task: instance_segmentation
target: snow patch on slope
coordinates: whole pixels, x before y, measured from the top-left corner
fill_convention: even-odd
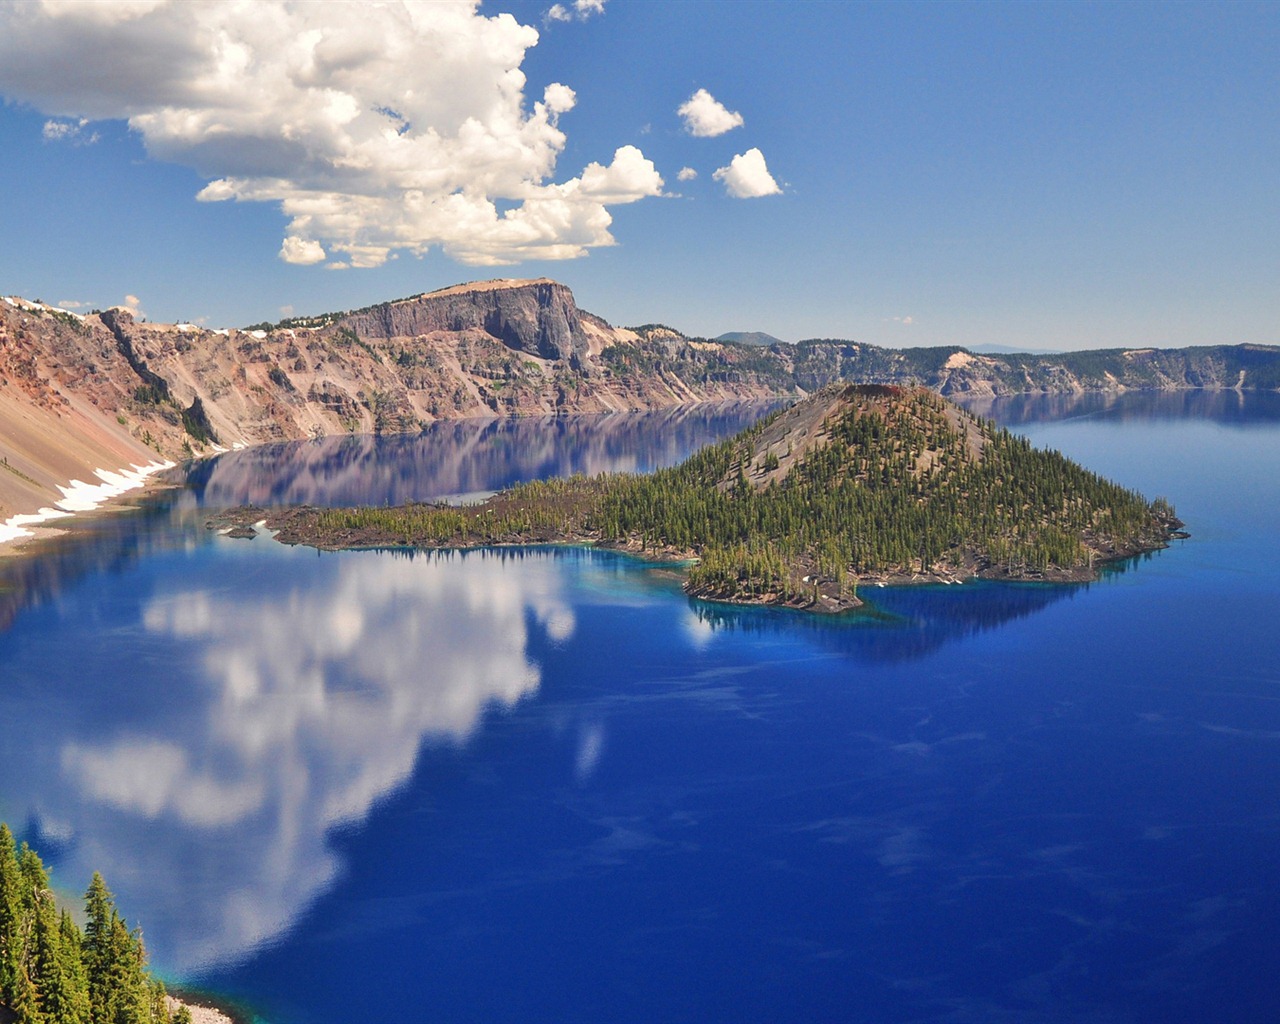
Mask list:
[[[45,507],[34,513],[14,515],[0,525],[0,544],[35,535],[29,527],[70,516],[74,513],[92,511],[107,501],[141,486],[150,475],[176,465],[171,461],[158,461],[142,466],[137,465],[116,471],[96,469],[94,474],[102,481],[95,484],[73,479],[68,485],[58,487],[64,496],[51,507]]]

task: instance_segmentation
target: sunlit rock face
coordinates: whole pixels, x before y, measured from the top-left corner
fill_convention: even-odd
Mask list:
[[[576,629],[572,610],[559,596],[559,572],[552,559],[523,559],[518,566],[482,554],[411,559],[365,553],[312,561],[293,551],[265,561],[245,549],[245,557],[230,559],[223,587],[189,586],[182,573],[166,575],[140,607],[136,629],[144,659],[161,656],[174,662],[172,686],[183,691],[164,714],[100,723],[55,718],[41,725],[42,743],[56,742],[59,781],[33,811],[45,830],[67,833],[67,878],[99,870],[128,896],[128,905],[177,970],[234,959],[284,931],[342,868],[325,841],[332,828],[358,821],[409,776],[422,743],[465,743],[488,709],[509,707],[538,688],[541,673],[525,654],[531,631],[541,630],[551,642],[565,642]]]
[[[588,343],[572,293],[563,285],[545,278],[534,281],[499,281],[486,288],[472,286],[453,288],[347,315],[340,323],[366,338],[418,337],[441,331],[456,332],[479,329],[503,342],[509,348],[546,359],[581,360],[587,353]]]

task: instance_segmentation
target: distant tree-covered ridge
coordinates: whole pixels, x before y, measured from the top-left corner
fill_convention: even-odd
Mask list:
[[[702,449],[680,465],[648,475],[614,474],[521,484],[479,505],[460,507],[418,504],[394,508],[255,510],[237,513],[240,523],[265,516],[281,541],[332,548],[382,546],[435,548],[587,541],[666,559],[695,559],[685,587],[690,593],[712,599],[836,610],[856,605],[856,581],[954,580],[973,576],[1066,581],[1093,578],[1098,563],[1162,547],[1181,525],[1166,500],[1150,501],[1087,470],[1056,452],[1042,450],[926,390],[873,385],[833,385],[728,440]]]
[[[85,926],[82,931],[66,908],[57,907],[48,876],[39,856],[24,843],[18,848],[7,825],[0,824],[0,1017],[6,1008],[18,1024],[182,1024],[192,1019],[185,1005],[172,1012],[163,983],[148,974],[141,931],[131,930],[116,909],[113,898],[99,874],[95,873],[84,898]]]

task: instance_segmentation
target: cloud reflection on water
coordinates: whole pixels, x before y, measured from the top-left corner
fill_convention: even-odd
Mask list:
[[[184,589],[182,580],[172,579],[144,605],[143,622],[148,633],[195,646],[200,653],[194,692],[183,694],[183,712],[160,733],[148,723],[104,740],[85,734],[63,741],[60,757],[64,777],[83,804],[72,815],[95,840],[77,853],[108,874],[132,859],[154,892],[148,930],[159,931],[174,968],[235,958],[277,934],[336,876],[340,866],[326,844],[327,831],[362,818],[410,775],[423,740],[462,743],[472,734],[489,706],[508,707],[539,688],[540,669],[525,656],[530,628],[541,628],[549,640],[565,642],[575,630],[573,611],[561,598],[556,566],[534,558],[509,572],[497,556],[477,554],[408,559],[364,552],[317,560],[321,571],[303,580],[286,573],[262,588]],[[155,834],[158,840],[113,847],[98,824],[103,816],[122,815]],[[185,915],[167,920],[163,894],[181,892]],[[225,858],[208,882],[209,856]]]

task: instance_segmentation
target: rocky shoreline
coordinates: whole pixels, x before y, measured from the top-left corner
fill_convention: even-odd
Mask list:
[[[780,593],[755,596],[728,595],[709,587],[691,587],[683,569],[698,558],[697,552],[666,547],[644,548],[638,543],[609,543],[590,533],[529,532],[462,544],[452,541],[406,543],[390,531],[369,526],[356,529],[332,530],[320,525],[320,515],[333,510],[307,506],[276,508],[242,506],[214,514],[206,520],[206,529],[230,538],[251,539],[265,535],[279,543],[331,552],[349,550],[473,550],[548,546],[589,547],[631,555],[684,576],[683,592],[698,600],[742,606],[781,607],[822,614],[840,614],[860,608],[866,603],[855,593],[842,593],[825,580],[815,580],[812,591],[787,599]],[[962,566],[923,572],[905,567],[896,571],[853,575],[857,588],[924,585],[952,585],[977,580],[1057,584],[1076,584],[1096,581],[1105,567],[1167,547],[1170,540],[1189,538],[1181,520],[1169,516],[1163,523],[1167,533],[1161,542],[1113,549],[1087,567],[1015,570],[970,562]],[[805,573],[804,580],[808,583],[812,574]]]

